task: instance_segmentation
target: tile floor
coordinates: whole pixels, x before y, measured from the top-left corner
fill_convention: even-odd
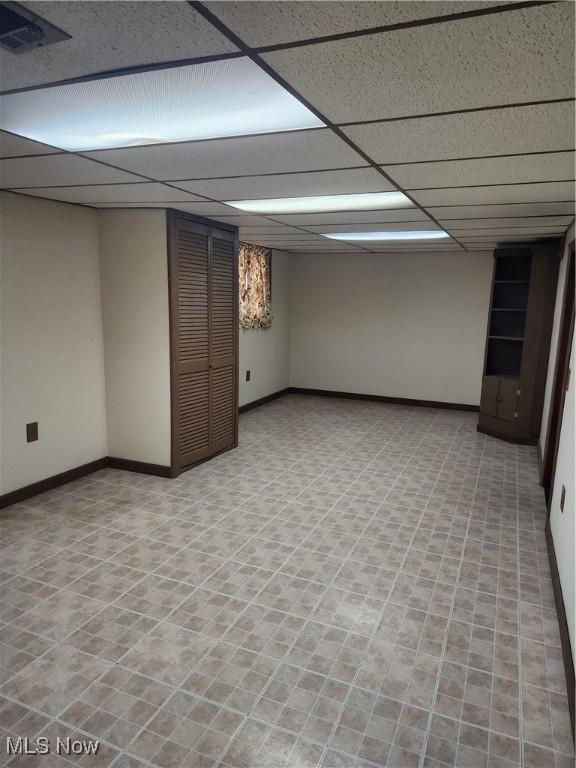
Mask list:
[[[242,416],[240,447],[171,481],[109,469],[2,512],[0,632],[0,743],[18,736],[101,740],[97,756],[1,758],[12,766],[92,766],[182,768],[359,768],[363,766],[491,768],[570,768],[573,758],[563,667],[544,536],[545,511],[534,448],[512,446],[477,434],[474,414],[339,400],[290,396]]]

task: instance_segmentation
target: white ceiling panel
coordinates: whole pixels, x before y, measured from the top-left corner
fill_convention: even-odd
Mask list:
[[[396,189],[382,175],[372,168],[361,168],[348,170],[263,176],[251,176],[232,179],[221,179],[178,182],[177,186],[187,190],[219,200],[235,200],[352,193],[388,191]]]
[[[544,216],[542,217],[525,218],[517,217],[462,219],[446,219],[440,220],[440,224],[447,229],[463,231],[485,228],[491,229],[498,228],[537,227],[543,226],[566,227],[571,223],[573,216]]]
[[[295,244],[287,241],[284,245],[276,245],[277,248],[294,252],[302,251],[309,252],[335,252],[342,251],[362,253],[367,251],[361,248],[357,248],[353,245],[349,243],[339,242],[339,243],[327,241],[323,242],[314,241],[312,242]]]
[[[264,58],[292,86],[333,122],[343,122],[394,117],[573,96],[574,8],[571,2],[532,7],[512,12],[353,38],[264,54]]]
[[[158,183],[144,183],[134,184],[111,184],[96,186],[57,187],[44,187],[27,189],[26,194],[63,201],[87,204],[134,203],[166,203],[172,201],[188,202],[198,201],[197,197],[186,192],[177,190]]]
[[[299,230],[286,225],[278,225],[272,223],[262,226],[246,225],[242,227],[242,231],[248,234],[257,235],[267,234],[276,236],[285,234],[289,236],[300,231]]]
[[[256,228],[248,226],[241,226],[241,233],[252,236],[261,236],[273,239],[313,239],[319,236],[317,233],[290,227],[275,231],[271,228],[262,227]]]
[[[574,134],[575,117],[574,102],[555,103],[442,116],[351,126],[343,129],[346,134],[378,163],[384,164],[485,156],[573,149],[575,145]]]
[[[515,235],[505,234],[487,236],[474,236],[469,237],[465,240],[460,240],[468,247],[468,243],[474,243],[485,244],[505,242],[507,243],[514,242],[531,242],[541,240],[556,240],[560,239],[560,235],[550,234],[545,234],[524,233]]]
[[[99,151],[86,153],[85,157],[92,157],[156,179],[171,180],[265,173],[280,173],[290,171],[306,171],[359,166],[360,156],[327,129],[312,130],[205,141]]]
[[[170,202],[166,201],[162,202],[146,202],[136,203],[140,207],[171,207],[201,216],[215,216],[226,215],[228,208],[219,203],[205,202],[183,202],[174,200]],[[95,205],[98,207],[129,207],[136,204],[127,202],[109,203],[103,202]]]
[[[393,232],[416,231],[427,231],[442,230],[433,221],[426,219],[425,221],[419,222],[391,223],[384,224],[366,223],[361,225],[355,224],[309,225],[306,227],[311,231],[322,233],[337,232],[372,232],[389,231]]]
[[[3,90],[25,87],[134,66],[232,52],[238,50],[186,2],[162,2],[155,0],[147,2],[97,2],[46,1],[25,2],[27,8],[71,35],[70,39],[45,48],[37,48],[23,56],[15,56],[9,52],[0,51],[0,82]]]
[[[551,203],[541,202],[537,203],[481,205],[429,206],[432,214],[439,220],[444,220],[458,218],[491,218],[516,216],[520,217],[527,216],[564,215],[574,217],[576,208],[575,202],[557,202]]]
[[[430,187],[490,184],[500,184],[521,182],[576,179],[574,151],[565,153],[532,155],[513,157],[487,158],[478,160],[468,160],[408,165],[396,165],[386,166],[386,172],[406,190]]]
[[[381,223],[405,221],[426,221],[430,219],[419,209],[418,208],[403,209],[376,211],[358,211],[331,213],[274,215],[274,219],[285,223],[300,226],[348,223],[358,224],[367,223]]]
[[[270,221],[264,217],[249,214],[234,216],[228,216],[221,214],[205,214],[208,218],[212,218],[217,221],[239,227],[247,225],[260,226],[266,226]],[[191,211],[186,211],[187,206],[173,206],[173,207],[186,212],[193,212]]]
[[[553,227],[530,227],[510,229],[502,228],[497,228],[491,229],[481,228],[474,230],[459,230],[451,228],[446,229],[459,240],[469,240],[478,238],[483,239],[498,236],[503,236],[512,238],[519,236],[531,235],[535,237],[543,237],[556,234],[561,234],[565,231],[566,227],[557,226]]]
[[[349,1],[335,0],[330,2],[310,0],[306,2],[282,2],[266,0],[247,0],[243,2],[209,2],[209,9],[246,42],[251,46],[256,47],[296,41],[376,27],[402,23],[434,16],[441,16],[473,10],[492,5],[491,3],[470,1],[450,2],[401,2],[374,0],[355,3],[352,12]],[[493,4],[505,4],[496,0]]]
[[[575,200],[575,188],[573,182],[547,182],[539,184],[522,184],[518,185],[439,189],[413,192],[412,195],[422,206],[435,205],[477,204],[490,203],[509,203],[563,201]]]
[[[30,155],[34,155],[51,154],[59,151],[58,149],[5,131],[0,131],[0,158],[15,157]]]
[[[20,188],[44,186],[72,185],[76,184],[89,185],[93,184],[138,181],[138,177],[123,171],[73,155],[60,154],[43,156],[6,159],[0,161],[0,185],[4,188]]]
[[[370,253],[388,253],[392,252],[399,253],[444,253],[448,251],[453,252],[464,252],[464,248],[459,244],[454,241],[447,241],[442,245],[424,245],[416,244],[403,246],[399,244],[390,244],[387,246],[380,244],[376,247],[370,249]]]

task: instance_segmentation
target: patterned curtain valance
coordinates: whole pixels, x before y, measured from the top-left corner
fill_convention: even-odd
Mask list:
[[[270,328],[272,323],[270,277],[270,265],[271,251],[263,247],[245,243],[239,243],[239,305],[240,327],[245,329],[262,328]]]

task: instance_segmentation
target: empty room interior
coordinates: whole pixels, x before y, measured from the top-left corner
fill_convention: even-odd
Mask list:
[[[31,768],[568,768],[574,767],[575,547],[575,5],[572,1],[436,0],[25,1],[0,4],[0,766]]]

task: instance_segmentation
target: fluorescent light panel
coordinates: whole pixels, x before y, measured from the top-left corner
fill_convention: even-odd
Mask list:
[[[81,151],[163,143],[322,127],[323,123],[304,106],[249,59],[243,57],[234,59],[146,72],[7,95],[0,98],[0,127],[19,135],[66,150]]]
[[[252,213],[269,214],[312,213],[347,211],[361,211],[397,208],[412,207],[413,203],[402,193],[394,191],[395,192],[383,192],[297,197],[226,201],[227,205]]]
[[[322,233],[324,237],[335,240],[354,241],[405,241],[432,240],[450,238],[449,234],[443,231],[433,230],[435,231],[403,231],[371,232],[352,232],[330,233]]]

